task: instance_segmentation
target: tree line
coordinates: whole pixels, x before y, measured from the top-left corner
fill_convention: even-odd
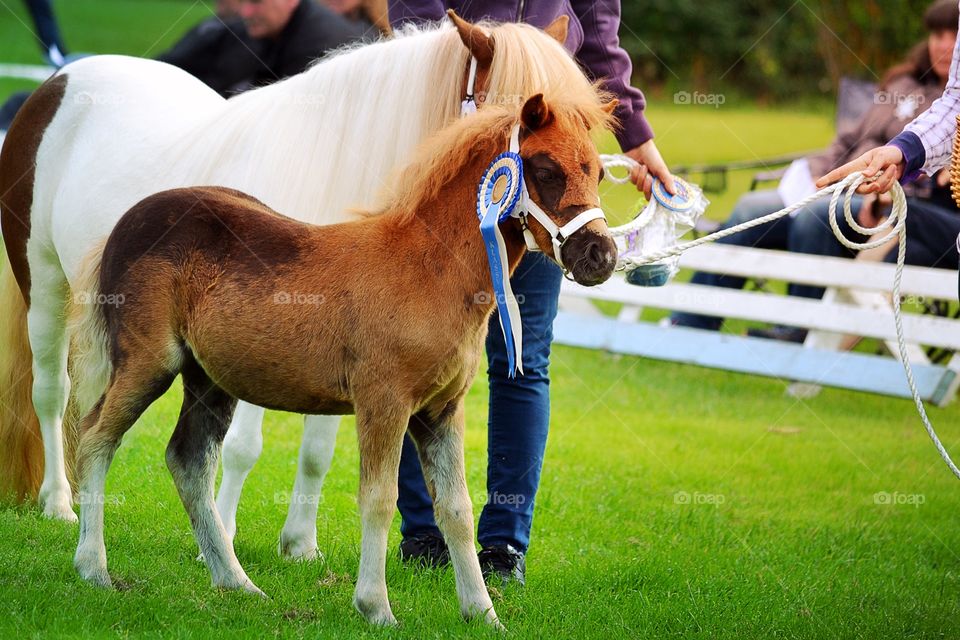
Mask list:
[[[731,90],[766,101],[793,100],[820,94],[830,94],[844,75],[876,81],[914,45],[926,36],[922,17],[931,0],[864,0],[838,3],[832,0],[627,0],[622,7],[621,42],[634,60],[636,84],[644,88],[665,87],[675,90],[714,92]]]

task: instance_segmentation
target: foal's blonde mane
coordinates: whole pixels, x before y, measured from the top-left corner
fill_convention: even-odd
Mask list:
[[[419,146],[411,163],[396,173],[390,186],[381,192],[378,206],[374,213],[393,211],[398,215],[401,223],[410,221],[430,201],[436,198],[441,188],[463,175],[466,168],[479,157],[488,163],[499,153],[508,150],[510,132],[520,118],[520,109],[491,105],[470,117],[461,120],[431,136]],[[547,107],[557,122],[571,137],[597,127],[610,127],[614,122],[612,115],[602,108],[598,102],[574,102],[545,96]],[[479,182],[481,175],[468,176]]]
[[[243,190],[289,216],[321,225],[349,219],[349,208],[370,209],[393,170],[407,164],[419,142],[459,117],[462,86],[470,55],[455,29],[446,21],[429,27],[402,29],[397,35],[368,45],[347,47],[322,60],[304,72],[283,81],[233,97],[199,126],[174,142],[172,164],[190,168],[192,184],[216,184]],[[485,24],[495,42],[496,53],[490,70],[487,103],[515,105],[537,91],[599,105],[598,94],[566,50],[548,34],[524,24]]]

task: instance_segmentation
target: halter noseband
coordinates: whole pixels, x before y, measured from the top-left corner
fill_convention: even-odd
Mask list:
[[[606,220],[603,211],[598,207],[587,209],[581,212],[562,226],[557,226],[553,221],[531,198],[525,180],[523,180],[520,198],[514,211],[513,215],[519,219],[528,251],[541,252],[528,223],[528,216],[532,216],[548,233],[551,237],[553,248],[553,260],[562,270],[565,276],[570,272],[563,263],[561,250],[568,239],[575,233],[591,221],[599,219]],[[510,151],[519,154],[519,124],[512,129],[510,141]]]

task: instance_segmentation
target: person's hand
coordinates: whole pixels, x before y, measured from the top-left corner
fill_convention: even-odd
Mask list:
[[[936,185],[941,188],[945,188],[951,185],[952,179],[951,173],[948,169],[943,169],[938,172],[935,176]]]
[[[643,191],[647,199],[651,199],[652,177],[659,178],[671,195],[676,195],[676,189],[672,175],[662,157],[653,140],[653,138],[624,154],[638,162],[640,166],[631,171],[630,179],[636,185],[638,189]]]
[[[861,194],[882,193],[889,191],[895,181],[901,179],[905,167],[903,154],[898,147],[887,145],[870,150],[854,160],[832,171],[819,179],[815,185],[821,189],[840,180],[857,171],[861,171],[866,178],[876,178],[871,182],[865,182],[858,187],[857,192]]]
[[[866,228],[873,228],[881,224],[886,217],[892,204],[892,197],[887,193],[880,194],[870,194],[864,197],[860,209],[857,214],[856,219],[860,226]]]

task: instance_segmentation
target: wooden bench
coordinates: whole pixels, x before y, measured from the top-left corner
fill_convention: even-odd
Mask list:
[[[561,293],[560,312],[553,328],[556,343],[780,378],[795,382],[789,390],[796,395],[809,395],[824,385],[909,398],[910,394],[899,357],[890,295],[895,267],[888,264],[712,244],[686,252],[680,260],[684,268],[755,278],[786,281],[827,287],[823,300],[812,300],[769,293],[700,286],[674,281],[663,287],[647,288],[630,285],[619,275],[599,287],[587,288],[565,281]],[[953,398],[960,383],[960,358],[954,356],[945,364],[931,363],[920,345],[960,351],[960,320],[917,313],[910,304],[903,312],[903,328],[917,385],[923,399],[942,406]],[[644,307],[689,312],[810,329],[805,345],[651,323],[639,320]],[[901,295],[928,300],[956,300],[957,274],[949,270],[905,267]],[[841,350],[846,333],[879,340],[894,357]],[[624,304],[617,318],[604,315],[592,302],[600,300]]]

